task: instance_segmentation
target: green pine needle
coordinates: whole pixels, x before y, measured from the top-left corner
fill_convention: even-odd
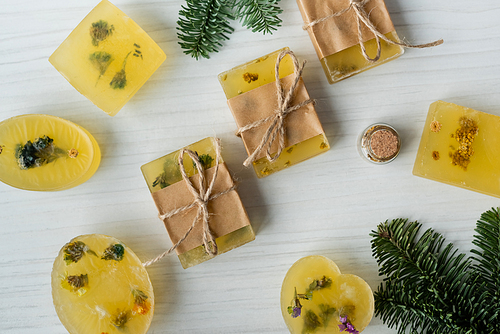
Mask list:
[[[184,50],[184,53],[190,55],[198,60],[200,57],[209,58],[209,53],[214,52],[218,52],[219,47],[222,46],[221,41],[229,39],[227,35],[233,32],[233,28],[229,25],[229,19],[235,19],[230,10],[230,4],[232,0],[186,0],[187,7],[182,6],[182,10],[179,12],[178,29],[182,32],[177,35],[182,42],[179,43]]]
[[[240,0],[236,5],[236,17],[239,18],[245,28],[246,27],[254,32],[259,32],[271,34],[281,26],[282,20],[277,16],[282,13],[282,9],[276,4],[281,0]]]
[[[228,21],[238,19],[241,21],[243,26],[249,28],[254,32],[271,33],[281,26],[281,19],[277,17],[282,11],[277,4],[280,0],[186,0],[186,6],[183,6],[179,13],[178,28],[179,43],[185,54],[190,55],[198,60],[200,57],[209,58],[209,54],[213,52],[218,52],[219,48],[222,47],[222,42],[229,39],[229,35],[235,30],[230,25]]]
[[[498,209],[493,209],[482,215],[478,222],[473,242],[479,249],[471,251],[476,257],[468,257],[464,254],[459,254],[452,244],[444,245],[445,240],[443,236],[429,229],[420,235],[421,224],[403,219],[396,219],[379,225],[377,231],[372,231],[372,252],[379,265],[379,274],[387,276],[375,294],[375,304],[376,314],[391,328],[396,327],[399,333],[468,333],[500,333],[500,215]]]

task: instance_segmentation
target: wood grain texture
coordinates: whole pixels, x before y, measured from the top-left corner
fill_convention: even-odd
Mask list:
[[[216,135],[222,139],[224,159],[240,183],[239,191],[257,234],[256,241],[185,271],[173,255],[148,269],[154,287],[157,304],[150,333],[288,333],[279,309],[280,287],[286,271],[298,258],[313,254],[324,255],[334,260],[343,272],[362,276],[375,290],[381,281],[371,254],[369,232],[386,219],[405,217],[422,222],[425,228],[432,227],[465,252],[469,251],[475,222],[483,211],[500,204],[498,199],[413,176],[411,172],[428,108],[433,101],[441,99],[500,116],[500,20],[500,3],[496,0],[473,1],[459,0],[385,0],[399,36],[412,43],[423,43],[443,38],[445,45],[425,50],[409,50],[399,59],[334,85],[328,85],[307,33],[302,30],[302,19],[294,0],[283,0],[283,27],[273,35],[254,34],[234,23],[235,31],[220,53],[198,62],[184,55],[178,45],[175,26],[182,0],[147,1],[115,0],[115,4],[137,22],[166,51],[167,60],[125,107],[112,119],[76,91],[48,62],[48,57],[98,1],[94,0],[66,1],[3,0],[0,12],[0,120],[27,113],[43,113],[59,116],[81,125],[94,135],[102,150],[102,163],[96,174],[85,184],[66,191],[49,193],[21,191],[0,183],[0,295],[1,333],[65,333],[52,304],[50,278],[52,264],[60,248],[74,236],[91,233],[108,234],[122,240],[144,260],[154,257],[171,245],[140,171],[140,165],[202,138]],[[318,114],[332,146],[328,153],[261,180],[240,164],[247,157],[241,140],[234,136],[235,125],[217,78],[218,73],[288,45],[299,58],[308,60],[303,77],[311,97],[316,98]],[[389,165],[376,166],[361,160],[356,149],[356,138],[367,125],[380,121],[390,123],[402,134],[403,146],[400,156]],[[364,333],[395,333],[375,318]]]

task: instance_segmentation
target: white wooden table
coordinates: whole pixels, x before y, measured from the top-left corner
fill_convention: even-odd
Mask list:
[[[425,228],[433,227],[466,253],[470,250],[475,223],[482,212],[500,204],[496,198],[416,177],[411,173],[428,107],[433,101],[441,99],[500,116],[500,3],[496,0],[473,1],[455,0],[386,1],[399,35],[411,43],[426,43],[442,37],[446,44],[432,49],[408,51],[399,59],[334,85],[328,85],[307,33],[301,29],[302,19],[294,0],[282,0],[283,27],[273,35],[254,34],[234,22],[235,31],[220,53],[198,62],[182,54],[176,35],[176,21],[182,0],[145,1],[115,0],[115,4],[143,27],[167,54],[167,60],[143,87],[114,118],[108,116],[75,90],[48,62],[48,57],[98,1],[94,0],[66,1],[3,0],[0,9],[0,121],[20,114],[43,113],[63,117],[84,127],[95,136],[102,150],[102,162],[96,174],[85,184],[62,192],[27,192],[0,183],[0,333],[65,333],[52,304],[50,276],[53,261],[61,247],[72,238],[81,234],[98,233],[115,236],[133,249],[143,261],[160,253],[171,245],[140,170],[140,165],[210,135],[222,138],[224,159],[240,183],[239,192],[256,231],[256,241],[185,271],[174,255],[147,269],[155,290],[156,304],[155,314],[149,333],[288,333],[279,308],[280,287],[285,273],[295,261],[306,255],[321,254],[333,259],[344,272],[362,276],[375,290],[381,281],[370,248],[369,232],[386,219],[405,217],[422,222]],[[264,179],[257,179],[253,171],[241,166],[246,154],[241,139],[234,136],[235,124],[217,79],[218,73],[278,49],[288,45],[300,58],[309,60],[303,76],[311,97],[317,99],[317,110],[332,147],[327,153]],[[403,146],[400,156],[389,165],[377,166],[362,160],[356,149],[356,137],[367,125],[380,121],[390,123],[402,134]],[[364,333],[395,333],[375,317]]]

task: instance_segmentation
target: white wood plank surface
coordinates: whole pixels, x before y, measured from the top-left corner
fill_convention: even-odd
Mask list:
[[[256,241],[185,271],[173,255],[148,269],[155,291],[156,303],[155,315],[149,333],[288,333],[279,309],[280,287],[286,271],[298,258],[313,254],[325,255],[335,261],[343,272],[362,276],[375,290],[381,281],[370,248],[369,232],[386,219],[405,217],[422,222],[425,228],[433,227],[464,252],[469,252],[476,220],[482,212],[500,204],[499,199],[413,176],[411,172],[429,104],[440,99],[500,116],[500,3],[496,0],[471,1],[463,0],[385,0],[399,35],[411,43],[423,43],[443,38],[446,43],[433,49],[409,50],[399,59],[333,85],[327,83],[309,37],[301,28],[302,20],[294,0],[281,0],[283,27],[273,35],[254,34],[234,22],[235,32],[220,51],[208,60],[195,61],[181,52],[176,35],[176,19],[183,0],[158,1],[114,0],[115,4],[141,26],[167,54],[167,60],[143,87],[115,117],[109,117],[76,91],[48,62],[49,56],[98,1],[94,0],[65,1],[3,0],[0,9],[0,121],[20,114],[41,113],[59,116],[81,125],[94,135],[102,150],[102,162],[96,174],[85,184],[62,192],[27,192],[0,183],[0,333],[66,333],[52,305],[50,274],[53,262],[60,248],[73,237],[83,234],[98,233],[112,235],[126,243],[145,261],[160,253],[171,245],[141,173],[140,166],[167,153],[208,136],[222,138],[224,159],[240,183],[239,191],[257,234]],[[332,147],[328,153],[261,180],[240,164],[247,157],[241,140],[233,135],[236,127],[216,74],[288,45],[299,58],[309,60],[303,76],[310,95],[318,101],[317,110]],[[403,142],[401,155],[389,165],[377,166],[361,160],[356,149],[356,137],[367,125],[380,121],[390,123],[401,133]],[[375,317],[364,333],[395,333]]]

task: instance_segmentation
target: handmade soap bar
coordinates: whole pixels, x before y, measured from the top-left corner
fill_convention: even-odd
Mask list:
[[[52,64],[76,89],[109,115],[114,116],[143,85],[167,57],[157,44],[132,20],[107,0],[103,0],[91,11],[49,58]]]
[[[374,307],[374,300],[372,291],[367,283],[357,276],[349,274],[342,274],[336,264],[328,258],[321,256],[307,256],[294,263],[287,273],[283,282],[281,292],[281,310],[286,324],[292,334],[325,333],[338,333],[342,331],[352,333],[363,331],[369,323],[373,315]]]
[[[279,54],[284,51],[289,51],[285,48],[222,73],[218,77],[226,96],[230,108],[239,128],[243,127],[271,116],[275,113],[278,103],[275,75],[276,62]],[[286,135],[285,142],[286,146],[276,161],[270,162],[265,155],[262,151],[252,163],[257,176],[261,178],[327,151],[330,147],[328,141],[317,116],[313,103],[310,103],[287,115],[285,121]],[[272,122],[270,121],[240,134],[249,155],[257,148]],[[285,88],[289,87],[295,77],[293,61],[290,55],[286,55],[279,64],[279,76]],[[308,100],[309,96],[301,78],[300,78],[292,105]],[[278,139],[273,144],[272,156],[278,151]]]
[[[0,123],[0,181],[14,187],[26,190],[49,191],[64,190],[81,184],[88,180],[96,171],[99,165],[101,156],[99,147],[93,136],[89,132],[72,122],[54,116],[32,114],[13,117]]]
[[[328,0],[324,1],[296,0],[306,25],[321,19],[327,18],[307,28],[309,34],[328,80],[330,84],[334,83],[397,58],[404,53],[403,47],[381,40],[381,51],[380,58],[374,62],[368,61],[362,53],[361,44],[362,40],[369,58],[376,58],[378,46],[374,34],[361,22],[362,39],[360,42],[358,27],[358,20],[353,8],[346,10],[350,5],[350,0]],[[374,24],[378,31],[392,41],[399,42],[399,40],[383,0],[371,0],[364,6],[365,12],[369,14],[370,21]],[[341,15],[329,17],[334,13],[338,13]]]
[[[437,101],[431,105],[428,113],[413,170],[412,174],[493,196],[500,197],[500,117],[442,101]]]
[[[235,185],[224,162],[220,156],[217,174],[208,205],[210,230],[214,236],[218,249],[218,255],[256,239],[246,212],[236,190],[231,190]],[[180,150],[162,157],[142,166],[141,169],[159,212],[162,215],[191,204],[196,200],[189,190],[179,168]],[[201,225],[201,221],[197,221],[196,225],[184,241],[180,243],[176,250],[181,264],[185,269],[213,258],[211,254],[207,253],[203,244],[203,229]],[[205,170],[204,175],[207,186],[213,178],[217,159],[216,138],[207,138],[186,147],[197,154],[200,162]],[[191,226],[197,215],[197,205],[163,220],[173,244],[181,240]],[[187,175],[196,188],[200,188],[198,171],[193,161],[189,156],[185,155],[183,165]]]
[[[116,334],[127,333],[142,334],[146,333],[150,325],[154,311],[154,300],[153,289],[147,272],[139,259],[132,250],[113,237],[97,234],[79,236],[73,239],[61,249],[54,263],[52,273],[52,293],[55,309],[62,323],[71,334]]]

